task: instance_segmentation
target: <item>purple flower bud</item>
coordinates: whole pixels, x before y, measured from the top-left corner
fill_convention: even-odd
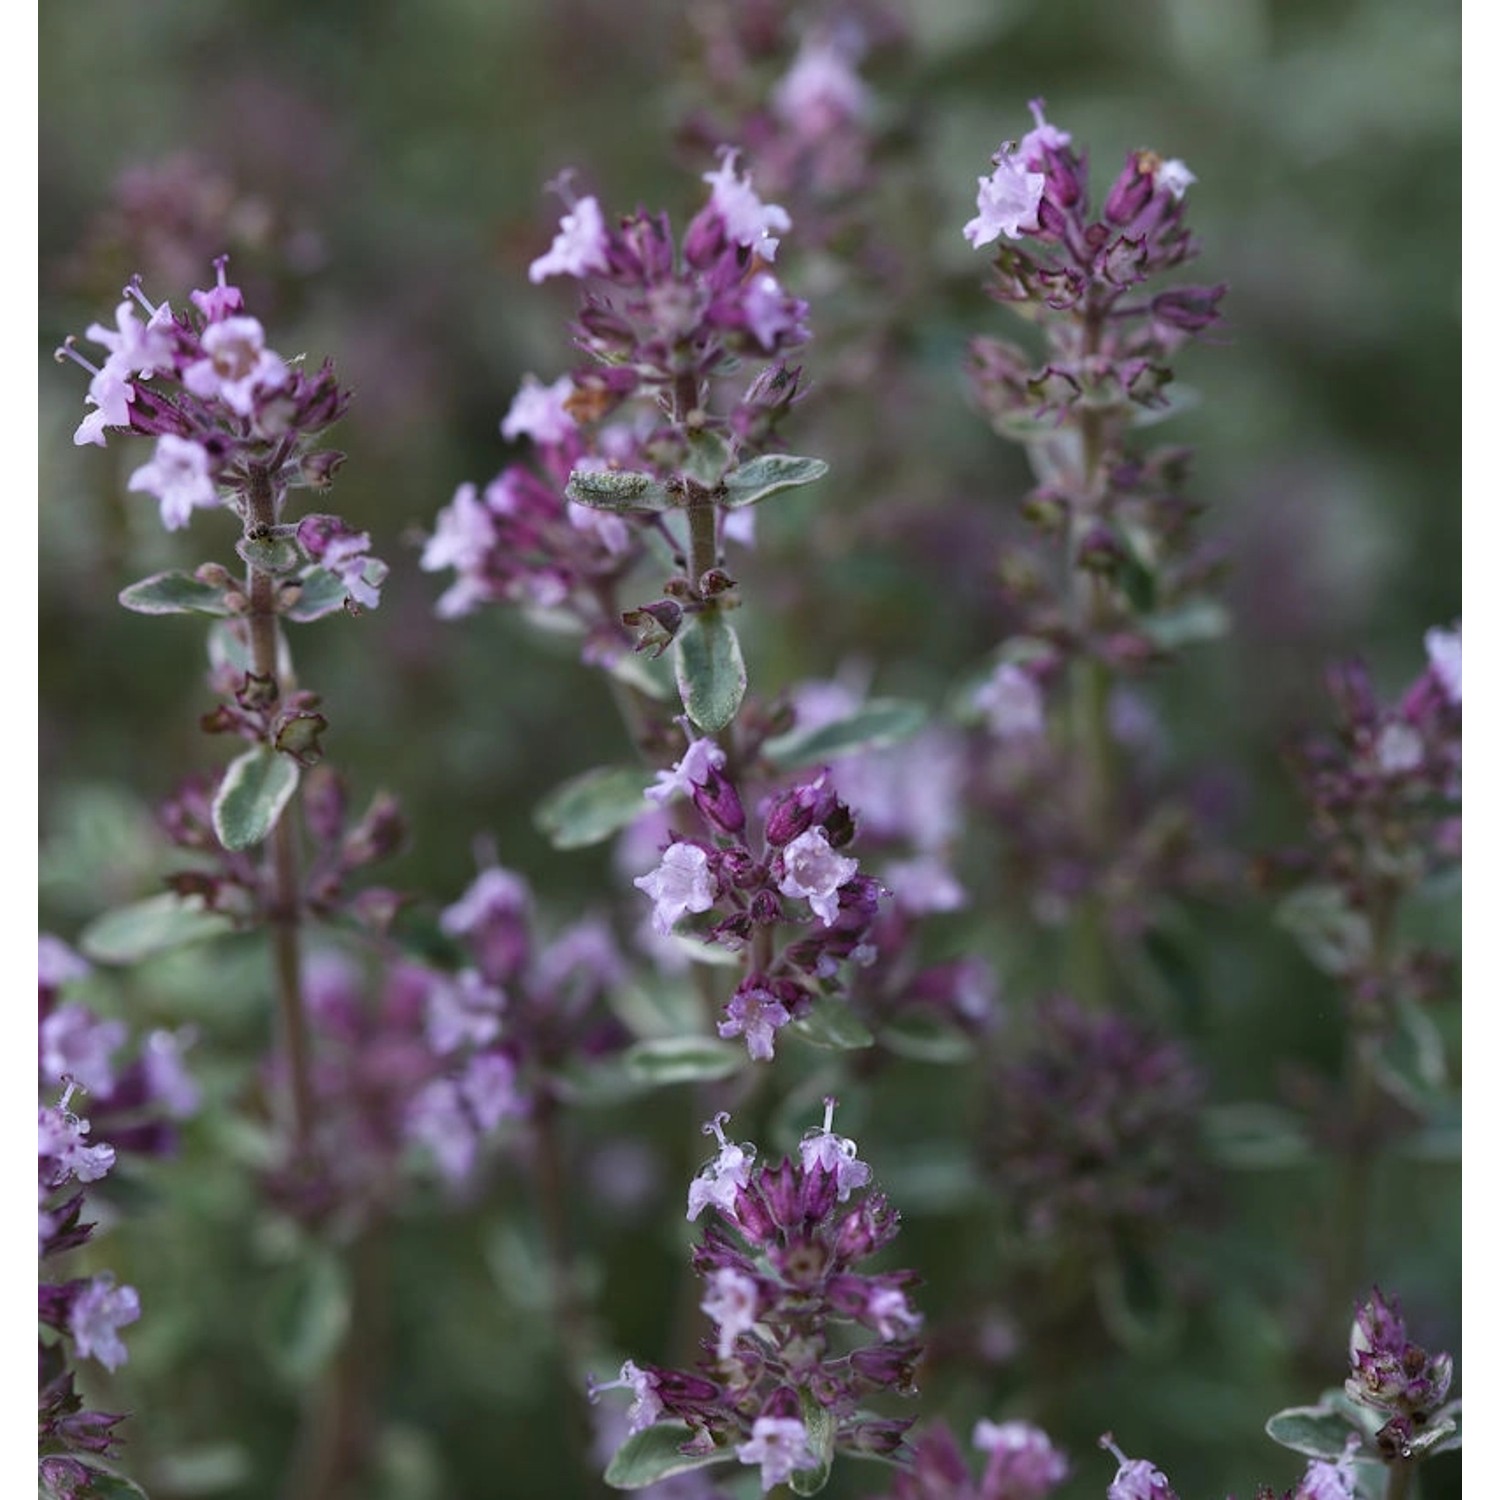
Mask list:
[[[1221,320],[1218,305],[1227,290],[1227,285],[1222,283],[1211,287],[1176,287],[1158,294],[1151,302],[1151,314],[1155,320],[1169,327],[1190,333],[1197,333]]]
[[[1133,152],[1127,159],[1126,164],[1110,189],[1103,208],[1104,218],[1117,225],[1127,225],[1134,221],[1151,199],[1157,187],[1153,173],[1155,160],[1149,152]]]

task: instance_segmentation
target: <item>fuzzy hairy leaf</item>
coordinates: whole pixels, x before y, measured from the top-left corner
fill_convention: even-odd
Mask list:
[[[215,797],[212,812],[215,832],[226,849],[237,851],[251,848],[265,839],[274,827],[298,785],[301,770],[292,759],[263,747],[255,747],[235,759],[229,767]]]
[[[647,773],[632,767],[597,767],[565,781],[546,794],[537,805],[533,818],[537,827],[559,851],[587,847],[603,841],[639,817],[648,807],[643,794],[651,779]]]
[[[203,582],[191,574],[174,569],[142,579],[122,590],[118,597],[122,606],[135,612],[148,615],[191,614],[225,616],[230,612],[224,603],[224,589]]]
[[[233,932],[234,926],[229,917],[205,909],[197,899],[186,899],[172,892],[164,892],[135,903],[106,912],[89,924],[79,937],[79,949],[93,961],[105,964],[131,965],[156,954]]]
[[[629,1437],[616,1453],[607,1468],[604,1477],[606,1483],[615,1489],[630,1490],[639,1489],[675,1474],[731,1460],[736,1456],[727,1448],[700,1454],[685,1454],[679,1450],[692,1434],[685,1423],[657,1423]]]
[[[636,1043],[622,1055],[627,1076],[651,1086],[666,1086],[685,1082],[708,1081],[726,1078],[741,1070],[747,1060],[743,1049],[714,1038],[698,1036],[681,1036],[650,1039]]]
[[[909,738],[922,728],[929,714],[925,706],[915,701],[891,698],[872,699],[846,717],[807,731],[793,730],[765,743],[765,753],[779,766],[789,769],[816,763],[859,751],[881,748]]]
[[[632,471],[607,470],[574,470],[564,491],[569,499],[591,508],[617,512],[645,511],[660,512],[671,508],[677,501],[665,485],[644,473]]]
[[[820,459],[780,454],[766,454],[753,459],[725,477],[722,503],[725,508],[736,509],[756,504],[768,497],[784,490],[801,487],[822,479],[828,472],[828,464]]]
[[[1265,1424],[1266,1433],[1280,1445],[1309,1457],[1332,1460],[1340,1457],[1352,1429],[1347,1419],[1328,1405],[1286,1408],[1270,1417]]]
[[[737,633],[716,609],[691,617],[676,639],[676,680],[685,710],[695,725],[706,733],[715,734],[727,727],[735,718],[747,688],[747,673]]]

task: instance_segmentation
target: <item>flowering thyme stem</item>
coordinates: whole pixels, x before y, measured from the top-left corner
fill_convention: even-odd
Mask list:
[[[291,1081],[291,1119],[294,1141],[302,1153],[310,1147],[314,1114],[309,1048],[301,983],[299,878],[294,831],[287,808],[271,834],[270,868],[272,897],[268,916],[279,1013]],[[279,691],[290,685],[280,681],[280,634],[275,576],[250,564],[248,576],[249,614],[253,669],[257,675],[275,680]],[[247,492],[247,532],[256,534],[277,524],[275,495],[268,470],[256,465],[251,471]]]
[[[1107,667],[1095,655],[1079,653],[1071,667],[1071,732],[1074,749],[1084,765],[1086,826],[1093,831],[1097,852],[1111,848],[1115,800],[1116,766],[1108,719],[1110,681]],[[1103,414],[1094,410],[1082,411],[1079,425],[1081,474],[1078,488],[1084,503],[1074,515],[1069,552],[1075,629],[1081,642],[1088,640],[1100,623],[1105,583],[1078,565],[1074,554],[1085,533],[1097,520],[1103,495],[1105,436]],[[1080,1001],[1098,1010],[1107,1003],[1110,980],[1106,910],[1097,880],[1079,903],[1070,950],[1073,986]],[[1086,320],[1085,345],[1090,354],[1098,349],[1100,321],[1096,313]]]

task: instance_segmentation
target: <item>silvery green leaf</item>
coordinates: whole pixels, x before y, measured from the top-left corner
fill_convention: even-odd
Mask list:
[[[1265,1430],[1272,1439],[1282,1446],[1309,1457],[1332,1460],[1340,1457],[1352,1429],[1347,1420],[1327,1405],[1286,1408],[1267,1419]]]
[[[278,575],[292,572],[304,563],[303,554],[290,537],[265,536],[253,538],[241,538],[236,544],[236,551],[246,562],[259,571]]]
[[[766,742],[763,752],[779,766],[789,769],[833,759],[852,752],[881,748],[910,737],[922,727],[928,716],[926,706],[911,700],[887,698],[871,700],[843,718],[807,731],[793,730]]]
[[[129,965],[156,954],[233,932],[235,926],[228,916],[205,909],[198,898],[184,898],[172,892],[164,892],[135,903],[103,913],[86,927],[79,938],[79,948],[87,957],[99,963]]]
[[[248,849],[264,840],[273,829],[298,785],[301,772],[296,762],[263,746],[257,746],[238,757],[230,764],[215,796],[212,812],[215,831],[224,847],[233,851]]]
[[[569,499],[588,507],[615,512],[648,511],[658,512],[666,510],[677,504],[677,499],[665,485],[648,474],[623,470],[604,469],[600,470],[575,470],[570,477],[565,492]]]
[[[118,597],[122,606],[135,612],[148,615],[190,613],[214,616],[224,616],[230,613],[224,601],[224,589],[205,583],[189,573],[173,570],[140,580],[121,591]]]
[[[820,459],[778,454],[766,454],[753,459],[725,476],[722,503],[725,508],[734,509],[749,506],[784,490],[801,487],[818,481],[828,473],[828,464]]]
[[[535,808],[534,822],[557,850],[588,847],[605,840],[649,809],[643,793],[652,780],[649,773],[634,767],[598,767],[571,778],[547,793]]]
[[[629,1437],[616,1453],[605,1471],[604,1480],[611,1487],[624,1490],[640,1489],[672,1475],[735,1459],[733,1448],[715,1449],[706,1453],[683,1453],[680,1448],[692,1435],[686,1424],[658,1422]]]
[[[699,1036],[680,1036],[646,1040],[633,1045],[622,1055],[627,1076],[651,1086],[666,1086],[681,1083],[718,1080],[732,1076],[746,1065],[745,1049],[715,1038]]]
[[[677,684],[685,710],[695,725],[706,733],[717,734],[734,720],[747,689],[747,673],[737,634],[716,608],[690,617],[677,637],[675,655]]]

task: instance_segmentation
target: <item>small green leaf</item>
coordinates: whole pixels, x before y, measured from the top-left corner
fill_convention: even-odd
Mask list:
[[[647,773],[632,767],[599,767],[569,779],[544,795],[534,812],[535,825],[559,851],[587,847],[603,841],[648,810],[643,794],[651,779]]]
[[[265,536],[253,538],[241,538],[236,544],[236,552],[253,568],[262,572],[278,575],[292,572],[304,563],[303,554],[290,537]]]
[[[633,471],[605,469],[601,470],[574,470],[564,491],[569,499],[589,507],[616,512],[647,511],[660,512],[671,508],[678,501],[664,484],[647,474]]]
[[[145,615],[161,615],[186,613],[225,617],[229,613],[222,588],[202,582],[192,575],[181,571],[168,571],[140,580],[121,591],[118,601],[126,608]]]
[[[1462,1443],[1460,1420],[1457,1415],[1441,1420],[1435,1420],[1420,1433],[1413,1437],[1403,1456],[1414,1457],[1424,1457],[1461,1449]]]
[[[837,1425],[834,1415],[819,1403],[805,1387],[801,1394],[802,1418],[807,1435],[808,1446],[816,1462],[813,1467],[795,1469],[791,1472],[789,1483],[794,1493],[801,1496],[817,1495],[827,1485],[831,1472]]]
[[[821,479],[828,473],[828,464],[820,459],[779,454],[766,454],[753,459],[727,475],[724,480],[724,494],[721,502],[725,508],[735,509],[753,505],[780,491],[805,486]]]
[[[676,640],[676,680],[685,710],[695,725],[708,734],[719,733],[733,721],[747,689],[747,674],[737,634],[717,610],[708,610],[689,619]]]
[[[248,849],[261,842],[271,832],[298,785],[300,770],[295,761],[259,745],[238,757],[228,767],[214,800],[212,814],[215,831],[224,847],[233,851]]]
[[[928,712],[924,705],[910,700],[883,698],[870,701],[846,717],[807,731],[794,730],[766,742],[763,752],[779,766],[788,769],[833,759],[852,752],[881,748],[908,738],[917,732],[927,720]]]
[[[281,1377],[293,1385],[305,1385],[325,1367],[338,1348],[349,1325],[351,1295],[347,1273],[338,1256],[322,1249],[313,1251],[282,1271],[271,1286],[259,1325],[268,1358]]]
[[[659,1422],[629,1437],[616,1453],[605,1471],[604,1480],[611,1487],[624,1490],[639,1489],[673,1475],[733,1459],[736,1455],[727,1447],[703,1453],[683,1453],[680,1448],[692,1435],[686,1424]]]
[[[838,1050],[853,1050],[871,1047],[874,1043],[873,1035],[844,1002],[825,999],[816,1001],[808,1014],[792,1024],[792,1029],[804,1040],[816,1046]]]
[[[1141,623],[1142,630],[1157,645],[1166,650],[1173,650],[1189,645],[1220,639],[1229,633],[1232,623],[1231,616],[1225,606],[1217,600],[1206,598],[1190,599],[1175,608],[1155,613]]]
[[[1340,975],[1350,972],[1369,957],[1373,940],[1368,916],[1352,908],[1340,888],[1331,884],[1312,884],[1295,891],[1282,900],[1275,912],[1275,922],[1294,936],[1312,963],[1327,974]]]
[[[913,1015],[899,1018],[882,1028],[878,1037],[881,1044],[892,1053],[916,1061],[938,1064],[961,1064],[973,1059],[976,1044],[970,1035],[952,1022],[935,1016]]]
[[[233,932],[235,926],[228,916],[205,909],[197,898],[185,899],[172,892],[165,892],[133,904],[104,913],[88,925],[79,937],[79,948],[88,958],[103,964],[131,965],[153,955]]]
[[[1156,564],[1151,555],[1152,543],[1150,537],[1126,525],[1118,533],[1124,544],[1125,556],[1119,575],[1121,587],[1137,616],[1149,616],[1155,607],[1157,594]]]
[[[717,488],[731,457],[729,446],[718,434],[705,430],[698,430],[689,435],[687,456],[684,467],[687,474],[706,489],[713,490]]]
[[[1352,1430],[1347,1420],[1328,1406],[1320,1406],[1286,1408],[1269,1418],[1265,1425],[1266,1432],[1278,1444],[1300,1454],[1320,1459],[1337,1459],[1342,1455],[1345,1443]]]
[[[697,1036],[684,1036],[646,1040],[636,1043],[622,1055],[626,1075],[639,1082],[653,1086],[667,1086],[680,1083],[724,1079],[740,1071],[746,1064],[746,1053],[742,1048],[714,1038]]]
[[[343,611],[348,591],[342,579],[327,569],[315,567],[306,571],[297,582],[298,593],[294,602],[282,611],[285,618],[298,623],[306,623]]]
[[[1308,1163],[1312,1156],[1311,1147],[1301,1123],[1294,1114],[1276,1106],[1252,1101],[1214,1106],[1204,1112],[1204,1124],[1208,1150],[1213,1159],[1227,1166],[1252,1170],[1294,1167]]]

